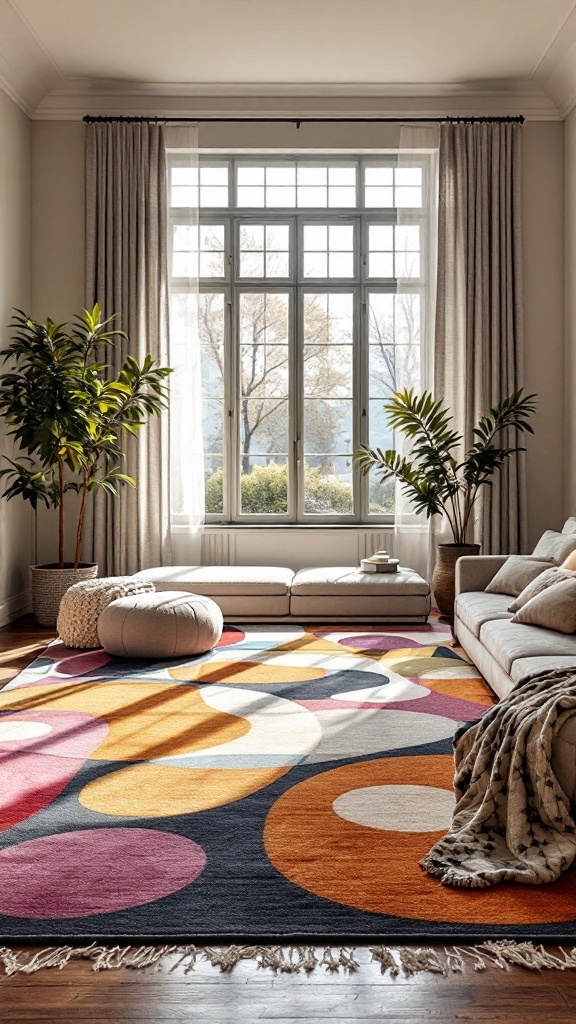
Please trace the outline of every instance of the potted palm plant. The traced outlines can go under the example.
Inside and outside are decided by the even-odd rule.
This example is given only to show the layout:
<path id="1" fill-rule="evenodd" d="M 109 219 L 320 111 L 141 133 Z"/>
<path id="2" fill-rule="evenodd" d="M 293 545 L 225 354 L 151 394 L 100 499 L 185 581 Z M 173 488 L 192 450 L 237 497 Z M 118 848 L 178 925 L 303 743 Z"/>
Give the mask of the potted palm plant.
<path id="1" fill-rule="evenodd" d="M 97 574 L 97 566 L 80 562 L 85 511 L 89 497 L 99 489 L 116 496 L 120 485 L 135 486 L 136 481 L 122 471 L 123 445 L 126 435 L 136 435 L 148 417 L 159 415 L 167 403 L 166 379 L 172 369 L 158 365 L 149 355 L 140 363 L 128 355 L 119 374 L 114 376 L 102 355 L 125 333 L 113 328 L 114 316 L 103 321 L 99 304 L 75 317 L 70 326 L 48 319 L 40 324 L 18 309 L 11 325 L 13 336 L 3 355 L 11 364 L 11 370 L 0 375 L 0 413 L 7 422 L 8 432 L 21 452 L 15 457 L 2 456 L 7 464 L 0 472 L 7 486 L 2 495 L 9 500 L 17 496 L 29 501 L 35 511 L 40 503 L 58 510 L 58 562 L 32 567 L 32 595 L 34 611 L 40 625 L 55 625 L 61 595 L 76 581 Z M 72 490 L 80 495 L 73 558 L 65 561 L 65 496 Z"/>
<path id="2" fill-rule="evenodd" d="M 428 519 L 435 515 L 446 516 L 452 535 L 452 542 L 438 545 L 438 557 L 431 582 L 440 613 L 449 616 L 453 615 L 455 566 L 457 559 L 463 555 L 480 553 L 480 545 L 468 542 L 473 520 L 473 512 L 483 487 L 492 486 L 492 476 L 516 453 L 525 449 L 507 441 L 515 433 L 533 432 L 528 419 L 535 410 L 535 395 L 525 395 L 521 389 L 506 397 L 482 416 L 473 432 L 473 444 L 461 457 L 463 437 L 453 428 L 453 418 L 448 409 L 428 391 L 419 396 L 411 389 L 396 392 L 383 404 L 392 429 L 401 431 L 409 441 L 411 451 L 406 455 L 392 449 L 384 451 L 363 446 L 354 456 L 364 475 L 375 469 L 381 482 L 395 477 L 417 513 L 425 513 Z"/>

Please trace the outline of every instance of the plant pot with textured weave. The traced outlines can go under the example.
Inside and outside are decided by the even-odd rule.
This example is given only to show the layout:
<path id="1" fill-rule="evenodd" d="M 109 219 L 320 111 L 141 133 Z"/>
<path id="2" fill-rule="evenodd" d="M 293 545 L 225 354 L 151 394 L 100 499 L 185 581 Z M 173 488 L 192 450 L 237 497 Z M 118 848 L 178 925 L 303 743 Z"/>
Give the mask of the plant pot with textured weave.
<path id="1" fill-rule="evenodd" d="M 60 602 L 65 592 L 74 584 L 98 576 L 98 565 L 80 562 L 76 568 L 73 563 L 65 563 L 63 568 L 59 567 L 58 563 L 31 566 L 32 586 L 32 604 L 34 614 L 39 625 L 50 627 L 56 626 L 57 619 Z"/>
<path id="2" fill-rule="evenodd" d="M 480 544 L 467 544 L 450 543 L 438 545 L 438 554 L 432 577 L 432 589 L 438 609 L 442 615 L 452 618 L 454 612 L 455 590 L 455 576 L 456 562 L 460 557 L 479 555 L 480 551 Z"/>

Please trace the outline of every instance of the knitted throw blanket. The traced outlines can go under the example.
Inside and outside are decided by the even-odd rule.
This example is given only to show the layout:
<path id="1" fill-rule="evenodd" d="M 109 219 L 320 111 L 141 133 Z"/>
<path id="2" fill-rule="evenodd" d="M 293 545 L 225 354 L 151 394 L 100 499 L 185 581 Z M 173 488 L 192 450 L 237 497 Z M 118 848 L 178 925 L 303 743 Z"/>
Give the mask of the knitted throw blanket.
<path id="1" fill-rule="evenodd" d="M 567 798 L 554 776 L 551 765 L 551 754 L 554 738 L 565 721 L 576 712 L 576 670 L 562 669 L 544 671 L 521 680 L 506 698 L 487 711 L 481 719 L 455 736 L 455 781 L 456 805 L 450 830 L 430 851 L 420 865 L 444 884 L 459 887 L 482 888 L 506 881 L 540 884 L 554 881 L 572 864 L 576 856 L 576 824 Z"/>

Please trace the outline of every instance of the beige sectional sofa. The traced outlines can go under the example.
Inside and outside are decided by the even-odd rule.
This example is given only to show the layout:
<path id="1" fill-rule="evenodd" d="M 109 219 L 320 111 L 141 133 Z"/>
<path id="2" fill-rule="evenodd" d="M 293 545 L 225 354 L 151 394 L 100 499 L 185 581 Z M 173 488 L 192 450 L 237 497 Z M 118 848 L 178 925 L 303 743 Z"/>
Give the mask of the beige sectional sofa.
<path id="1" fill-rule="evenodd" d="M 505 594 L 486 593 L 485 589 L 506 560 L 506 556 L 475 556 L 459 558 L 456 570 L 456 598 L 454 632 L 460 644 L 499 697 L 504 697 L 523 676 L 548 668 L 576 667 L 576 635 L 557 632 L 537 626 L 511 623 L 512 614 L 507 610 L 514 598 Z"/>
<path id="2" fill-rule="evenodd" d="M 263 566 L 170 566 L 142 570 L 137 576 L 154 584 L 156 590 L 172 591 L 181 590 L 209 596 L 218 604 L 228 622 L 282 621 L 341 622 L 360 620 L 367 622 L 397 622 L 422 623 L 426 621 L 431 609 L 430 585 L 414 570 L 400 567 L 396 573 L 377 574 L 365 573 L 352 566 L 315 567 L 296 571 L 285 567 Z"/>
<path id="3" fill-rule="evenodd" d="M 499 697 L 505 697 L 522 677 L 549 668 L 576 667 L 576 635 L 562 633 L 540 627 L 511 623 L 512 614 L 506 610 L 513 600 L 512 596 L 485 592 L 486 588 L 506 560 L 506 556 L 477 556 L 459 558 L 456 569 L 456 595 L 454 633 L 461 646 Z M 552 763 L 557 778 L 572 803 L 576 807 L 576 715 L 565 722 L 554 741 Z"/>

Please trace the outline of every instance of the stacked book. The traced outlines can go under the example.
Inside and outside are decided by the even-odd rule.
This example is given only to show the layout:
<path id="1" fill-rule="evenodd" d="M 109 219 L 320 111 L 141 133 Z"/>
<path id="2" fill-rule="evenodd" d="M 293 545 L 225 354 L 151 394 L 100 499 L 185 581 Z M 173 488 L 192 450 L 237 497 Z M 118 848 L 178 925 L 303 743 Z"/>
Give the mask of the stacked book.
<path id="1" fill-rule="evenodd" d="M 389 573 L 396 572 L 398 568 L 399 559 L 391 558 L 386 550 L 379 550 L 373 555 L 367 558 L 361 560 L 360 567 L 361 571 L 375 573 Z"/>

